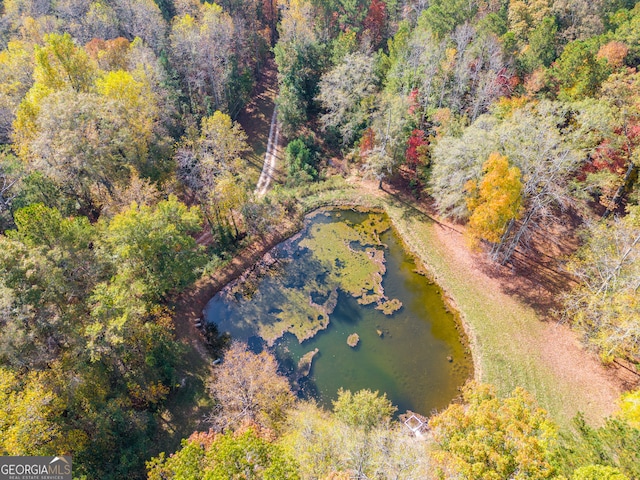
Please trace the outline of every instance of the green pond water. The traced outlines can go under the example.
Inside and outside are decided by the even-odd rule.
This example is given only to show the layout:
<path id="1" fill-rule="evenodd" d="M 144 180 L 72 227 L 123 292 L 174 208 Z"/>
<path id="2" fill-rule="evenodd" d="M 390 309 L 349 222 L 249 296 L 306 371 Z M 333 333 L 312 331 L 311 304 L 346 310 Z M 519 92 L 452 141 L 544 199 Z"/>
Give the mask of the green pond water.
<path id="1" fill-rule="evenodd" d="M 246 341 L 254 351 L 270 349 L 279 359 L 282 372 L 287 374 L 303 397 L 313 397 L 329 408 L 340 387 L 354 391 L 366 388 L 386 393 L 401 413 L 410 410 L 427 415 L 434 410 L 445 408 L 458 393 L 458 388 L 474 373 L 471 357 L 454 316 L 446 307 L 439 288 L 417 272 L 414 260 L 407 254 L 384 214 L 332 209 L 320 212 L 308 218 L 303 229 L 299 234 L 274 248 L 253 270 L 227 286 L 210 301 L 205 310 L 205 318 L 234 339 Z M 317 349 L 309 376 L 301 376 L 299 362 L 302 356 Z M 355 348 L 347 345 L 347 336 L 358 333 L 359 341 Z"/>

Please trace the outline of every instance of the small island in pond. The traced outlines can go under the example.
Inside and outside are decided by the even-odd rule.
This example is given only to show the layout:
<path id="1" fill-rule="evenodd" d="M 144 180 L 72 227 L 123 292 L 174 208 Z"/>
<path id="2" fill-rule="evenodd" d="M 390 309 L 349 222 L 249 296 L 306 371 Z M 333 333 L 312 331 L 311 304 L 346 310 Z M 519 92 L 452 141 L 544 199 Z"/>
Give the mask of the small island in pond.
<path id="1" fill-rule="evenodd" d="M 386 315 L 391 315 L 397 311 L 402 307 L 402 303 L 399 299 L 393 298 L 395 299 L 387 300 L 377 304 L 376 309 L 382 311 Z"/>
<path id="2" fill-rule="evenodd" d="M 301 378 L 309 376 L 312 366 L 315 355 L 318 354 L 319 350 L 320 349 L 316 348 L 315 349 L 307 353 L 301 357 L 298 363 L 297 368 L 297 377 Z"/>
<path id="3" fill-rule="evenodd" d="M 347 344 L 351 347 L 353 348 L 357 346 L 359 342 L 360 338 L 358 334 L 356 333 L 352 333 L 354 334 L 349 335 L 347 339 Z"/>

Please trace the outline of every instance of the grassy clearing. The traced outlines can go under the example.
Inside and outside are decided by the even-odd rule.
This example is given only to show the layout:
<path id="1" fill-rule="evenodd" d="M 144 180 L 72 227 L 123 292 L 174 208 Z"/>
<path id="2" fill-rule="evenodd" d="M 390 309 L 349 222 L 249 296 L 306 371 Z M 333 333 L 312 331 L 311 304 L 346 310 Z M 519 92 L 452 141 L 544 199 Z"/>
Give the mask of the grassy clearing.
<path id="1" fill-rule="evenodd" d="M 541 332 L 541 324 L 534 311 L 521 305 L 516 300 L 497 292 L 487 291 L 484 285 L 473 284 L 473 279 L 440 242 L 434 233 L 435 224 L 425 215 L 411 207 L 392 200 L 385 202 L 385 208 L 401 236 L 411 250 L 422 260 L 434 279 L 444 290 L 461 313 L 470 334 L 477 379 L 496 384 L 500 393 L 506 395 L 517 386 L 522 386 L 535 395 L 539 402 L 557 417 L 562 407 L 556 400 L 559 386 L 544 368 L 532 357 L 529 346 L 531 340 L 536 343 Z"/>
<path id="2" fill-rule="evenodd" d="M 540 354 L 540 347 L 544 344 L 546 327 L 533 309 L 523 304 L 515 298 L 475 282 L 468 266 L 459 261 L 435 234 L 435 228 L 442 228 L 414 207 L 386 197 L 384 201 L 384 206 L 399 233 L 410 249 L 421 259 L 436 281 L 444 290 L 460 312 L 470 334 L 477 379 L 494 384 L 501 395 L 506 395 L 517 386 L 521 386 L 533 394 L 541 406 L 548 410 L 552 418 L 563 428 L 569 428 L 572 419 L 578 411 L 585 412 L 587 418 L 597 422 L 603 413 L 593 408 L 589 391 L 577 391 L 574 385 L 559 377 Z"/>

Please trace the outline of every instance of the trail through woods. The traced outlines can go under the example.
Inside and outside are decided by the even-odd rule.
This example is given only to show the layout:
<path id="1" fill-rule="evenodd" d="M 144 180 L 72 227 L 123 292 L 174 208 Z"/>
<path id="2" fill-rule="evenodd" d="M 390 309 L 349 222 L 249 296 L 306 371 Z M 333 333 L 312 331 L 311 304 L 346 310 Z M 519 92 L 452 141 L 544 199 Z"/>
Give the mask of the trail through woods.
<path id="1" fill-rule="evenodd" d="M 279 127 L 277 119 L 277 107 L 274 106 L 270 127 L 270 131 L 262 171 L 255 190 L 255 195 L 262 196 L 267 192 L 276 169 L 277 153 L 279 134 Z"/>

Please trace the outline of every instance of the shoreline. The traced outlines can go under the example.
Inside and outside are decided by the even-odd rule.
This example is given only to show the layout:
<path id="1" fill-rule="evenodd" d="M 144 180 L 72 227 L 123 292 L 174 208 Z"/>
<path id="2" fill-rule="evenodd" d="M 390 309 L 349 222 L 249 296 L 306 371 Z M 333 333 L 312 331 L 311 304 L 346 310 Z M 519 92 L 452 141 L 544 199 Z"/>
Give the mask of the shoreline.
<path id="1" fill-rule="evenodd" d="M 502 291 L 499 282 L 475 270 L 473 254 L 459 246 L 462 236 L 460 231 L 423 211 L 417 202 L 409 202 L 359 181 L 358 187 L 328 190 L 302 199 L 302 215 L 267 239 L 254 242 L 238 253 L 231 262 L 215 275 L 200 280 L 180 297 L 193 299 L 192 290 L 210 293 L 197 311 L 199 315 L 209 299 L 230 282 L 237 278 L 278 244 L 297 234 L 303 227 L 303 219 L 320 211 L 322 207 L 364 209 L 385 212 L 407 251 L 427 274 L 428 278 L 439 286 L 443 300 L 454 312 L 471 355 L 476 380 L 494 384 L 501 395 L 507 395 L 518 385 L 531 393 L 562 429 L 570 429 L 572 418 L 581 410 L 591 424 L 598 424 L 613 411 L 615 400 L 622 390 L 600 362 L 577 345 L 573 333 L 566 327 L 558 326 L 518 298 Z M 175 316 L 176 330 L 179 323 L 193 323 Z M 202 341 L 202 333 L 192 328 Z"/>

